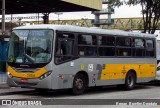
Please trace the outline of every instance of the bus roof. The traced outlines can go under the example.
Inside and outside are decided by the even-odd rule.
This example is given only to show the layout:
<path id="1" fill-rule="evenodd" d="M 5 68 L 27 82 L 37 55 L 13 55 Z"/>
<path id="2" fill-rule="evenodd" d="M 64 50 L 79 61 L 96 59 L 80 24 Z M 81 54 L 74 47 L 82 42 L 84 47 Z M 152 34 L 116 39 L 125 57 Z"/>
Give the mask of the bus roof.
<path id="1" fill-rule="evenodd" d="M 145 37 L 154 38 L 157 36 L 153 34 L 149 34 L 134 32 L 129 31 L 115 30 L 102 29 L 98 28 L 90 28 L 77 26 L 69 25 L 62 25 L 46 24 L 42 24 L 40 25 L 34 25 L 22 26 L 14 28 L 13 30 L 20 29 L 51 29 L 61 31 L 77 32 L 86 33 L 100 34 L 104 34 L 117 35 L 130 36 L 141 37 Z"/>

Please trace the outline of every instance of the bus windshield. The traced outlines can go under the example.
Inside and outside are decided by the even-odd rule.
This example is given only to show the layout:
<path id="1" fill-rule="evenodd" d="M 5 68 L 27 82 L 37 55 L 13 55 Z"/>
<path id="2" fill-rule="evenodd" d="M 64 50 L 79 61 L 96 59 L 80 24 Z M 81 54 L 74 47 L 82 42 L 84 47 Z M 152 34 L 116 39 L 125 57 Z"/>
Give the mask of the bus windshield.
<path id="1" fill-rule="evenodd" d="M 10 45 L 8 55 L 8 62 L 15 63 L 31 64 L 34 63 L 46 63 L 50 61 L 51 57 L 52 47 L 51 49 L 53 34 L 53 30 L 14 30 L 12 33 L 12 35 L 10 41 Z"/>

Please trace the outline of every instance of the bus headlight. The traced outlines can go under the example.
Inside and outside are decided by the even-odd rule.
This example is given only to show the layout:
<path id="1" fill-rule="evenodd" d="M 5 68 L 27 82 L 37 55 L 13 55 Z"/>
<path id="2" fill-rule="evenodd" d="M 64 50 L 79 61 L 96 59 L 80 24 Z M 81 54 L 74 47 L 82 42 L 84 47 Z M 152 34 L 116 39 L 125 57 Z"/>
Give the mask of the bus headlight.
<path id="1" fill-rule="evenodd" d="M 52 72 L 53 71 L 49 71 L 47 72 L 41 76 L 40 77 L 39 79 L 41 80 L 49 76 Z"/>
<path id="2" fill-rule="evenodd" d="M 8 71 L 7 73 L 10 78 L 12 78 L 13 77 Z"/>

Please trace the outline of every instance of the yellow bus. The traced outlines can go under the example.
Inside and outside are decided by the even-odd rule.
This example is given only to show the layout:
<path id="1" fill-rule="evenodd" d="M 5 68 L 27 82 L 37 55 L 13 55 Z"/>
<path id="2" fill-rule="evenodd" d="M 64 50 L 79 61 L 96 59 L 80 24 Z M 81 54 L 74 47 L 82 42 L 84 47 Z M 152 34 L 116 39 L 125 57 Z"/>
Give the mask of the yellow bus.
<path id="1" fill-rule="evenodd" d="M 136 83 L 148 82 L 154 79 L 156 74 L 156 42 L 155 35 L 138 33 L 133 32 L 129 32 L 117 30 L 108 30 L 92 28 L 81 27 L 68 25 L 31 25 L 29 26 L 25 26 L 14 28 L 11 36 L 8 54 L 8 72 L 7 83 L 11 86 L 33 88 L 37 90 L 41 90 L 48 89 L 52 90 L 65 89 L 71 89 L 75 95 L 79 95 L 83 93 L 87 87 L 101 86 L 110 85 L 122 85 L 125 89 L 129 90 L 133 89 Z"/>

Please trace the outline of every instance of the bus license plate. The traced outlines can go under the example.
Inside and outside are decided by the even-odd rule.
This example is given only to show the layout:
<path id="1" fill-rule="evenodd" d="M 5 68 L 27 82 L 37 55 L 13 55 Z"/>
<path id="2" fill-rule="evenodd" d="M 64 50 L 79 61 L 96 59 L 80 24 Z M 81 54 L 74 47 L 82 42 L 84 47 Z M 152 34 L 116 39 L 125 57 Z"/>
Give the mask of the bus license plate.
<path id="1" fill-rule="evenodd" d="M 22 83 L 28 83 L 28 79 L 23 78 L 19 81 Z"/>

